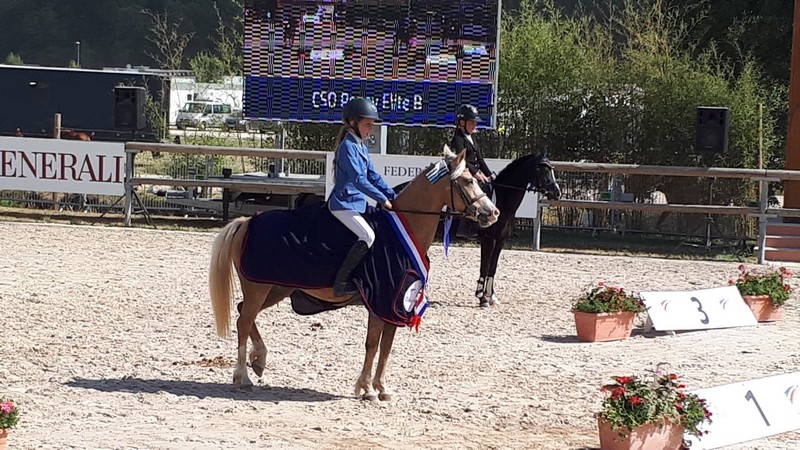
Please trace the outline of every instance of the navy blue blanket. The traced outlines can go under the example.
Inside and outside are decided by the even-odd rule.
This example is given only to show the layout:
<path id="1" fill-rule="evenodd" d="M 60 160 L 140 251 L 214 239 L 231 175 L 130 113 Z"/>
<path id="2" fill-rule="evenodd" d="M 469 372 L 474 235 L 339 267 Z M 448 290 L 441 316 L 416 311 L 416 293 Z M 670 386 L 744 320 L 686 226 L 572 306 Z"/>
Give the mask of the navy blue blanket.
<path id="1" fill-rule="evenodd" d="M 357 240 L 356 236 L 330 213 L 324 201 L 310 206 L 293 210 L 275 210 L 256 214 L 249 223 L 241 260 L 242 273 L 249 281 L 310 289 L 328 288 L 333 286 L 336 274 L 352 244 Z"/>
<path id="2" fill-rule="evenodd" d="M 339 267 L 356 237 L 329 212 L 325 203 L 320 204 L 289 211 L 273 211 L 256 214 L 249 224 L 241 261 L 243 276 L 251 281 L 305 289 L 332 288 Z M 429 264 L 427 256 L 408 232 L 402 217 L 398 214 L 370 208 L 364 216 L 376 232 L 376 240 L 371 249 L 353 273 L 354 282 L 359 289 L 362 299 L 371 312 L 385 321 L 400 326 L 417 326 L 427 306 L 427 299 L 424 292 Z M 326 303 L 331 307 L 295 306 L 296 302 L 307 302 L 309 295 L 296 291 L 292 296 L 294 311 L 303 314 L 309 314 L 346 305 Z"/>

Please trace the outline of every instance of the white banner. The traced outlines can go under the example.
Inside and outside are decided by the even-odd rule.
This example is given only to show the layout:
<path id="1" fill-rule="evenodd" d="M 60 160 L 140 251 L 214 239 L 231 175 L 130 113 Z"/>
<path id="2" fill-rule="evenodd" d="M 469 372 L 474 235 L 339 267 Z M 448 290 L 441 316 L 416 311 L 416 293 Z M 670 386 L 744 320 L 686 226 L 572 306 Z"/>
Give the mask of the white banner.
<path id="1" fill-rule="evenodd" d="M 706 423 L 703 428 L 709 433 L 699 438 L 686 434 L 692 449 L 713 449 L 800 429 L 800 371 L 703 389 L 690 391 L 707 400 L 707 406 L 712 415 L 712 424 Z"/>
<path id="2" fill-rule="evenodd" d="M 14 137 L 0 137 L 0 190 L 14 190 L 123 196 L 124 192 L 125 155 L 123 143 L 73 141 L 69 140 Z"/>
<path id="3" fill-rule="evenodd" d="M 647 308 L 647 314 L 654 328 L 659 331 L 695 330 L 749 326 L 756 326 L 758 323 L 752 311 L 743 300 L 737 286 L 723 286 L 725 287 L 712 288 L 690 291 L 639 292 Z"/>
<path id="4" fill-rule="evenodd" d="M 420 172 L 430 164 L 441 160 L 439 156 L 386 155 L 376 154 L 370 154 L 371 158 L 376 169 L 391 187 L 395 187 L 414 178 Z M 535 218 L 538 211 L 538 193 L 530 193 L 525 196 L 515 216 L 523 218 Z M 334 153 L 329 151 L 326 162 L 327 171 L 326 182 L 326 199 L 333 188 L 333 181 L 332 164 Z M 487 166 L 494 172 L 499 173 L 512 160 L 502 159 L 486 159 Z M 375 205 L 373 201 L 369 200 L 370 204 Z"/>

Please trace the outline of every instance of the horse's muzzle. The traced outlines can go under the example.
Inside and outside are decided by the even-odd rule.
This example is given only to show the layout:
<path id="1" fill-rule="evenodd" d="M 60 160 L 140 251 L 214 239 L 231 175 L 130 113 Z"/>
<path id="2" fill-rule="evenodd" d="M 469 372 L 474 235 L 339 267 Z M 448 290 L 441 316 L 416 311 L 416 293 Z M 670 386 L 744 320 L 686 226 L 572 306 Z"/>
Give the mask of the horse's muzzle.
<path id="1" fill-rule="evenodd" d="M 475 217 L 477 222 L 481 228 L 485 228 L 490 226 L 497 222 L 499 215 L 499 211 L 496 207 L 492 206 L 491 208 L 487 208 L 483 207 L 475 209 Z"/>

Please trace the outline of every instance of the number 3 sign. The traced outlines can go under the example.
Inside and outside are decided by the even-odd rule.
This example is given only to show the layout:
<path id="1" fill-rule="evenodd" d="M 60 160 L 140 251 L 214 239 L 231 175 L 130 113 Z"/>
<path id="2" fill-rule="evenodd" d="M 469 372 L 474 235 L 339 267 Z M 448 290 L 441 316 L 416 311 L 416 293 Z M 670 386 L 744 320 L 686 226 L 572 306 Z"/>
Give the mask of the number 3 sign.
<path id="1" fill-rule="evenodd" d="M 757 325 L 757 321 L 752 312 L 742 298 L 736 286 L 723 287 L 692 291 L 654 292 L 641 292 L 640 294 L 647 308 L 649 319 L 645 331 L 652 327 L 660 331 L 693 330 L 736 327 Z"/>
<path id="2" fill-rule="evenodd" d="M 790 373 L 775 376 L 692 391 L 707 401 L 707 406 L 712 414 L 712 423 L 702 427 L 709 433 L 699 438 L 692 436 L 684 436 L 691 444 L 692 449 L 712 449 L 786 432 L 800 429 L 800 373 Z"/>

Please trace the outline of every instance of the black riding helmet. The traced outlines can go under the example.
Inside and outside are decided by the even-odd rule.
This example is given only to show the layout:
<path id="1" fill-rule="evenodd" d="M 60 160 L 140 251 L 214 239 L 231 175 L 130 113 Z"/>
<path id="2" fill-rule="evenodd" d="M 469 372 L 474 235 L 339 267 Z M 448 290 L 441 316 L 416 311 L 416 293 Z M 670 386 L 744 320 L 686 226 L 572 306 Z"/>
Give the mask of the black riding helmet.
<path id="1" fill-rule="evenodd" d="M 477 108 L 470 104 L 466 104 L 459 107 L 456 116 L 458 120 L 471 120 L 476 122 L 480 122 L 481 120 L 478 114 Z"/>
<path id="2" fill-rule="evenodd" d="M 347 124 L 351 120 L 367 119 L 380 120 L 376 107 L 370 101 L 365 98 L 359 97 L 355 97 L 348 101 L 343 110 L 342 120 Z"/>

